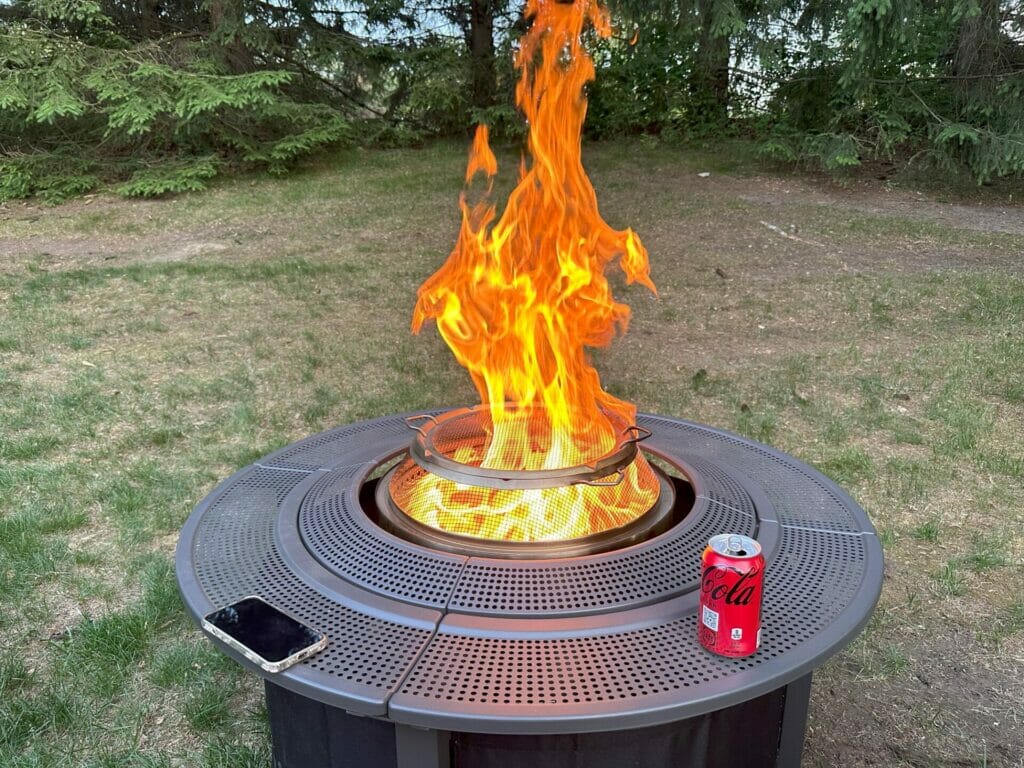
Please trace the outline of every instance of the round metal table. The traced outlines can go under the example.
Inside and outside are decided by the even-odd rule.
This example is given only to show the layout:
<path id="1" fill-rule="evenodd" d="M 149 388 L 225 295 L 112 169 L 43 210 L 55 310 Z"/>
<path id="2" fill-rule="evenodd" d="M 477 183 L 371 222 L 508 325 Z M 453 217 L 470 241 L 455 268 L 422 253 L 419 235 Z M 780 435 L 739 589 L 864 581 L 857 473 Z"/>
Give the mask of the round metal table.
<path id="1" fill-rule="evenodd" d="M 329 635 L 328 649 L 283 673 L 268 675 L 226 647 L 224 652 L 267 679 L 271 708 L 312 706 L 389 728 L 381 738 L 395 740 L 396 766 L 447 765 L 446 734 L 552 735 L 620 732 L 692 720 L 779 691 L 791 692 L 775 765 L 799 764 L 811 672 L 859 633 L 879 597 L 883 570 L 882 550 L 865 512 L 828 478 L 794 458 L 739 436 L 690 422 L 642 414 L 637 423 L 653 433 L 643 449 L 675 469 L 692 487 L 694 507 L 681 523 L 647 542 L 607 553 L 566 559 L 513 561 L 464 556 L 426 549 L 388 534 L 367 516 L 359 492 L 374 469 L 407 446 L 411 437 L 402 414 L 336 428 L 285 447 L 228 478 L 199 504 L 181 532 L 176 571 L 186 607 L 195 619 L 244 596 L 257 593 Z M 697 591 L 701 551 L 711 535 L 738 531 L 758 538 L 766 558 L 762 647 L 753 657 L 732 659 L 711 655 L 697 644 Z"/>

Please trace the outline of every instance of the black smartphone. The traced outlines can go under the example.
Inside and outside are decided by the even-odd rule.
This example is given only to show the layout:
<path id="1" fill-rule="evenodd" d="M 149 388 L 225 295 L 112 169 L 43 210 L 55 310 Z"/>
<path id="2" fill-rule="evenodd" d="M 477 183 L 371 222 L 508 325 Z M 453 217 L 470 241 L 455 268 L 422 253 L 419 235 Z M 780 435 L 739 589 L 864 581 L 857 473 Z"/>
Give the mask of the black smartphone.
<path id="1" fill-rule="evenodd" d="M 286 612 L 257 596 L 248 596 L 209 614 L 202 621 L 203 629 L 242 654 L 268 672 L 279 672 L 311 656 L 326 647 L 327 635 L 306 625 Z"/>

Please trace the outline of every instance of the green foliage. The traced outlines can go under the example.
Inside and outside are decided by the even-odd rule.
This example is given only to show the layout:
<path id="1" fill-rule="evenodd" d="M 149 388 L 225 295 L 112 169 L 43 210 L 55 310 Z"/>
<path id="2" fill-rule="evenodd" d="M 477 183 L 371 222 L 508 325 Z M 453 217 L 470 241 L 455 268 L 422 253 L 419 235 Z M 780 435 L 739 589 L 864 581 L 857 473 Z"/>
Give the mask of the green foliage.
<path id="1" fill-rule="evenodd" d="M 694 46 L 693 29 L 674 20 L 639 14 L 634 19 L 630 16 L 630 26 L 637 25 L 638 35 L 634 41 L 623 34 L 594 42 L 599 75 L 590 88 L 587 130 L 593 135 L 601 137 L 624 135 L 643 132 L 673 132 L 693 124 L 690 113 L 689 84 L 691 61 L 677 54 Z"/>
<path id="2" fill-rule="evenodd" d="M 860 161 L 860 149 L 856 136 L 849 134 L 817 133 L 802 134 L 779 131 L 762 142 L 758 148 L 758 155 L 770 160 L 790 163 L 800 161 L 812 163 L 833 171 L 858 165 Z"/>
<path id="3" fill-rule="evenodd" d="M 127 197 L 156 197 L 172 193 L 195 191 L 204 189 L 207 180 L 215 176 L 217 172 L 217 166 L 213 158 L 198 158 L 186 163 L 179 163 L 136 170 L 130 179 L 116 188 L 118 193 Z"/>
<path id="4" fill-rule="evenodd" d="M 467 69 L 463 60 L 465 55 L 459 46 L 442 43 L 412 52 L 402 67 L 404 77 L 398 114 L 421 123 L 431 132 L 449 135 L 467 131 L 470 105 Z"/>
<path id="5" fill-rule="evenodd" d="M 486 108 L 471 108 L 469 114 L 471 125 L 484 124 L 488 125 L 492 136 L 508 139 L 523 137 L 526 132 L 526 126 L 520 114 L 509 104 L 501 104 Z"/>
<path id="6" fill-rule="evenodd" d="M 776 60 L 763 59 L 765 78 L 779 83 L 768 103 L 772 127 L 761 151 L 776 159 L 808 161 L 833 170 L 855 165 L 868 158 L 913 158 L 916 163 L 928 163 L 949 175 L 968 174 L 981 184 L 1000 177 L 1024 178 L 1024 21 L 1020 0 L 958 0 L 948 3 L 930 3 L 919 0 L 858 0 L 852 4 L 822 3 L 792 6 L 799 37 L 786 41 L 786 55 Z M 822 43 L 822 30 L 831 34 Z"/>
<path id="7" fill-rule="evenodd" d="M 128 196 L 156 196 L 203 189 L 217 174 L 253 168 L 278 175 L 326 146 L 357 143 L 402 147 L 436 135 L 464 136 L 474 123 L 487 123 L 497 138 L 518 139 L 526 128 L 513 103 L 515 41 L 527 25 L 521 5 L 498 0 L 482 5 L 489 17 L 482 43 L 468 3 L 458 0 L 355 0 L 340 4 L 317 0 L 167 0 L 157 3 L 116 0 L 7 0 L 0 12 L 0 200 L 37 195 L 52 203 L 106 186 Z M 758 138 L 761 156 L 775 162 L 808 164 L 841 173 L 872 159 L 928 165 L 949 176 L 968 175 L 979 183 L 1024 177 L 1024 7 L 1021 0 L 818 0 L 608 0 L 616 26 L 610 39 L 587 33 L 598 76 L 589 88 L 588 133 L 599 138 L 652 133 L 667 139 L 734 133 Z"/>
<path id="8" fill-rule="evenodd" d="M 350 121 L 335 109 L 305 98 L 299 73 L 280 69 L 254 69 L 234 73 L 219 44 L 172 35 L 137 43 L 119 32 L 97 4 L 82 0 L 29 0 L 25 19 L 0 23 L 0 134 L 5 152 L 0 157 L 0 200 L 39 195 L 50 203 L 93 190 L 105 182 L 119 182 L 114 189 L 125 196 L 153 196 L 203 189 L 222 168 L 253 167 L 280 173 L 296 160 L 325 146 L 351 141 Z"/>

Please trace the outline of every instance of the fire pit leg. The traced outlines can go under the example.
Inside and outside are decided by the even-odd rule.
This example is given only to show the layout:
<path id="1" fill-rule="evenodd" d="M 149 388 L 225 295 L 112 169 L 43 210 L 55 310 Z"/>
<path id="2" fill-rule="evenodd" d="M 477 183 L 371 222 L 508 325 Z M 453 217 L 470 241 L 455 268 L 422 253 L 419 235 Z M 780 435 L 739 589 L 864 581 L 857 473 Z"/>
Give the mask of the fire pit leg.
<path id="1" fill-rule="evenodd" d="M 450 733 L 446 731 L 431 730 L 402 725 L 395 725 L 395 738 L 397 754 L 397 768 L 450 768 Z"/>
<path id="2" fill-rule="evenodd" d="M 271 730 L 274 768 L 393 768 L 397 765 L 395 727 L 392 723 L 369 717 L 357 716 L 295 693 L 279 685 L 266 681 L 265 688 L 267 707 Z"/>
<path id="3" fill-rule="evenodd" d="M 786 688 L 786 693 L 779 745 L 779 752 L 776 765 L 780 768 L 800 768 L 805 736 L 811 686 L 812 674 L 809 673 L 803 677 L 793 681 Z"/>

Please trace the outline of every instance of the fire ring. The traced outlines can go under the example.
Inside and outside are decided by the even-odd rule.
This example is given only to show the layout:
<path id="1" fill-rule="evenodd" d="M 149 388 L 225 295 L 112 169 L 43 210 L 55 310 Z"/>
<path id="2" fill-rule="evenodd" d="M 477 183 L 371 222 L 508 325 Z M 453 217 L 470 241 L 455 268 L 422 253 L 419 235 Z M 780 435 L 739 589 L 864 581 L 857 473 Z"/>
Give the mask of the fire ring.
<path id="1" fill-rule="evenodd" d="M 408 432 L 402 415 L 342 426 L 284 448 L 226 479 L 197 507 L 181 532 L 176 573 L 187 610 L 196 618 L 246 595 L 259 594 L 329 635 L 328 649 L 285 672 L 270 676 L 227 647 L 224 652 L 266 679 L 276 765 L 437 767 L 523 764 L 524 755 L 564 749 L 586 757 L 588 767 L 630 764 L 799 765 L 811 672 L 848 643 L 866 623 L 881 591 L 882 550 L 866 514 L 830 480 L 792 457 L 735 435 L 680 420 L 642 414 L 637 423 L 653 433 L 644 449 L 681 468 L 692 492 L 692 507 L 682 519 L 647 540 L 599 553 L 550 559 L 505 559 L 455 553 L 401 539 L 379 525 L 366 498 L 374 469 L 408 446 Z M 753 536 L 767 558 L 762 647 L 743 660 L 712 656 L 698 645 L 696 627 L 700 553 L 710 536 L 726 531 Z M 708 727 L 730 751 L 724 761 L 684 751 L 707 742 Z M 735 727 L 743 727 L 744 740 L 727 737 Z"/>
<path id="2" fill-rule="evenodd" d="M 401 464 L 391 469 L 377 482 L 374 493 L 375 511 L 382 526 L 401 538 L 438 550 L 475 556 L 516 559 L 540 559 L 588 555 L 623 548 L 651 538 L 661 533 L 690 510 L 676 508 L 677 496 L 673 480 L 654 469 L 660 489 L 657 500 L 647 512 L 624 525 L 577 538 L 537 542 L 505 541 L 454 534 L 424 524 L 403 512 L 393 498 L 391 490 L 396 474 L 406 468 Z"/>
<path id="3" fill-rule="evenodd" d="M 624 468 L 635 460 L 638 443 L 650 436 L 648 431 L 638 426 L 627 424 L 613 414 L 605 414 L 615 428 L 618 438 L 614 446 L 602 455 L 586 458 L 582 463 L 553 469 L 515 470 L 488 467 L 455 459 L 457 449 L 468 445 L 485 454 L 490 435 L 489 410 L 485 405 L 448 411 L 440 416 L 422 414 L 407 418 L 406 422 L 417 435 L 410 445 L 409 456 L 424 470 L 459 483 L 495 489 L 535 489 L 554 488 L 574 484 L 601 486 L 615 485 L 622 481 Z M 513 419 L 517 412 L 512 408 Z"/>

